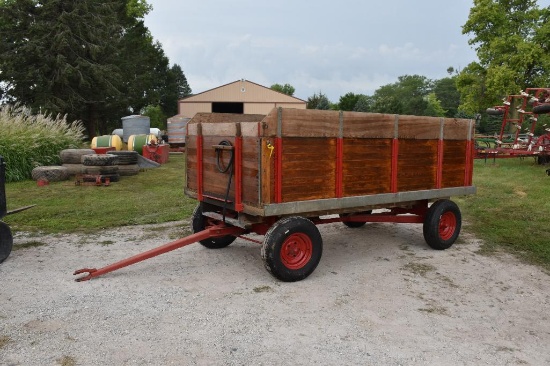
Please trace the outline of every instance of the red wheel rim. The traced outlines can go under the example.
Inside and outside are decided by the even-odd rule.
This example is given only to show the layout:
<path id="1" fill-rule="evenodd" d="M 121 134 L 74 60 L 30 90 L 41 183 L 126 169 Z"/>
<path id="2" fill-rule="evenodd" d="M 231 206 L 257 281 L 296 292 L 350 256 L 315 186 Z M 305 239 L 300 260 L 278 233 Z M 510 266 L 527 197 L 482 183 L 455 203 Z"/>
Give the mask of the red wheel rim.
<path id="1" fill-rule="evenodd" d="M 442 214 L 440 218 L 439 225 L 439 235 L 442 240 L 448 240 L 452 237 L 455 232 L 457 224 L 456 216 L 451 212 L 447 212 Z"/>
<path id="2" fill-rule="evenodd" d="M 303 267 L 311 260 L 313 245 L 311 240 L 308 235 L 301 233 L 296 233 L 289 236 L 282 245 L 280 255 L 282 262 L 287 268 L 295 270 Z"/>

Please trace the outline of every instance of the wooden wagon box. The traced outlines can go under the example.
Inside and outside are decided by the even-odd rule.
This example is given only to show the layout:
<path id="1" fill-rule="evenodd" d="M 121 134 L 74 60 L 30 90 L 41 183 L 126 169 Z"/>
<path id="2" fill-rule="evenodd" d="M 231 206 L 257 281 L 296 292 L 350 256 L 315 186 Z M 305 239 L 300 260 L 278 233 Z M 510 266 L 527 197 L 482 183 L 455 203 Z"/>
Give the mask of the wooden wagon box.
<path id="1" fill-rule="evenodd" d="M 350 212 L 381 207 L 400 207 L 410 202 L 476 193 L 472 183 L 474 125 L 473 120 L 366 113 L 274 108 L 268 115 L 244 115 L 199 113 L 187 124 L 186 194 L 208 204 L 225 207 L 244 216 L 283 216 L 299 214 L 303 216 Z"/>

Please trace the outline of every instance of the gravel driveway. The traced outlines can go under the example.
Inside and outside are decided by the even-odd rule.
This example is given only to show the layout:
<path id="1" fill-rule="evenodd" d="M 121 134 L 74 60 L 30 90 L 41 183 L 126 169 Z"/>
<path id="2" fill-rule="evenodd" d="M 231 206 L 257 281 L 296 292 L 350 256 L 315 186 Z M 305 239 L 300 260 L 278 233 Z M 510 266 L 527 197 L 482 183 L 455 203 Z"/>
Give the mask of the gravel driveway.
<path id="1" fill-rule="evenodd" d="M 156 226 L 125 227 L 90 236 L 72 235 L 37 237 L 17 235 L 13 244 L 18 248 L 0 267 L 0 365 L 408 365 L 550 365 L 550 283 L 548 274 L 535 267 L 521 263 L 507 255 L 485 257 L 477 253 L 480 243 L 463 232 L 459 242 L 447 251 L 432 251 L 424 242 L 420 225 L 400 224 L 370 224 L 358 229 L 350 229 L 341 224 L 320 225 L 325 247 L 321 263 L 308 279 L 295 283 L 283 283 L 270 276 L 263 266 L 259 245 L 240 239 L 223 250 L 209 250 L 199 245 L 192 245 L 86 282 L 73 282 L 72 271 L 84 267 L 100 267 L 186 235 L 187 221 Z"/>

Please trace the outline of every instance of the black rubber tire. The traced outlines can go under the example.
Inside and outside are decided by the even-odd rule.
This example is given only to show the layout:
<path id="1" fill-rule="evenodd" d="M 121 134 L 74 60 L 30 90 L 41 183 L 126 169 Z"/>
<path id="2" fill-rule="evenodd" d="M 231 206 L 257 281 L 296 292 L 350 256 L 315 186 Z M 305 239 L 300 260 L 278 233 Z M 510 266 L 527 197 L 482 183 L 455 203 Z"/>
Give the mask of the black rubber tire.
<path id="1" fill-rule="evenodd" d="M 450 248 L 456 240 L 460 232 L 462 220 L 460 210 L 454 202 L 446 199 L 442 199 L 437 201 L 431 205 L 424 219 L 423 228 L 423 233 L 426 243 L 432 248 L 438 250 L 444 250 Z"/>
<path id="2" fill-rule="evenodd" d="M 140 168 L 137 164 L 125 165 L 120 165 L 119 163 L 118 168 L 118 173 L 122 176 L 131 176 L 136 175 L 140 172 Z"/>
<path id="3" fill-rule="evenodd" d="M 134 165 L 138 163 L 138 152 L 134 151 L 110 151 L 109 154 L 118 156 L 118 165 Z"/>
<path id="4" fill-rule="evenodd" d="M 118 174 L 119 168 L 120 167 L 116 165 L 112 165 L 110 166 L 86 166 L 85 169 L 85 173 L 90 174 L 97 175 L 101 175 Z"/>
<path id="5" fill-rule="evenodd" d="M 342 223 L 346 226 L 350 228 L 359 228 L 365 225 L 366 223 L 367 222 L 349 221 L 343 221 Z M 355 213 L 356 214 L 360 214 L 364 215 L 364 214 L 368 215 L 372 214 L 372 210 L 368 210 L 368 211 L 361 212 L 359 213 Z M 339 215 L 341 218 L 354 215 L 354 213 L 350 213 L 351 214 L 341 214 Z"/>
<path id="6" fill-rule="evenodd" d="M 108 154 L 95 154 L 91 155 L 83 155 L 81 159 L 82 164 L 86 166 L 108 166 L 117 165 L 119 159 L 116 155 Z"/>
<path id="7" fill-rule="evenodd" d="M 550 156 L 546 155 L 541 155 L 543 156 L 537 156 L 537 164 L 540 165 L 544 165 L 550 163 Z"/>
<path id="8" fill-rule="evenodd" d="M 550 169 L 547 169 L 546 172 L 547 176 L 550 176 Z"/>
<path id="9" fill-rule="evenodd" d="M 307 219 L 302 217 L 287 217 L 276 222 L 266 233 L 262 247 L 261 254 L 266 269 L 275 277 L 284 282 L 292 282 L 304 279 L 310 275 L 315 269 L 319 263 L 322 255 L 323 243 L 321 235 L 314 223 Z"/>
<path id="10" fill-rule="evenodd" d="M 32 179 L 36 181 L 40 180 L 44 180 L 50 182 L 54 182 L 63 181 L 68 179 L 70 174 L 69 173 L 68 168 L 61 166 L 41 166 L 33 169 L 31 173 Z"/>
<path id="11" fill-rule="evenodd" d="M 235 236 L 228 235 L 228 236 L 212 238 L 201 240 L 200 244 L 207 248 L 212 249 L 219 249 L 224 248 L 228 246 L 236 240 Z M 200 204 L 196 206 L 192 215 L 192 226 L 193 234 L 204 230 L 208 227 L 210 218 L 203 216 L 202 211 Z"/>
<path id="12" fill-rule="evenodd" d="M 493 108 L 489 108 L 485 110 L 488 115 L 502 115 L 504 114 L 504 110 L 502 109 Z"/>
<path id="13" fill-rule="evenodd" d="M 95 151 L 92 149 L 65 149 L 60 152 L 60 159 L 62 164 L 81 164 L 81 157 L 84 155 L 88 155 L 95 154 Z"/>
<path id="14" fill-rule="evenodd" d="M 63 167 L 67 168 L 69 175 L 72 176 L 79 174 L 85 173 L 85 171 L 84 166 L 80 163 L 76 164 L 62 164 Z"/>
<path id="15" fill-rule="evenodd" d="M 543 114 L 550 113 L 550 104 L 541 104 L 534 107 L 533 108 L 533 113 L 538 114 Z"/>
<path id="16" fill-rule="evenodd" d="M 13 239 L 11 231 L 8 225 L 0 220 L 0 263 L 2 263 L 10 254 L 12 250 L 13 244 Z"/>

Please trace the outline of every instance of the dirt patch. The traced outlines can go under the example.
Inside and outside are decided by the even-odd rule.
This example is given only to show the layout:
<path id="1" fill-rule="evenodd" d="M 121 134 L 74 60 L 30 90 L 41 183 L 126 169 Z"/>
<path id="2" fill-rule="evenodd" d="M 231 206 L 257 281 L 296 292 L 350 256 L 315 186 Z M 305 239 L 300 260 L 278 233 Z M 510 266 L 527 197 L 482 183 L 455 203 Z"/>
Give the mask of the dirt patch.
<path id="1" fill-rule="evenodd" d="M 505 255 L 487 257 L 478 254 L 479 241 L 463 233 L 460 243 L 445 251 L 433 251 L 424 243 L 420 225 L 371 224 L 352 230 L 339 223 L 319 226 L 324 242 L 323 257 L 315 272 L 305 281 L 286 284 L 275 279 L 265 270 L 258 245 L 241 239 L 223 250 L 210 250 L 198 245 L 192 245 L 83 283 L 74 282 L 72 271 L 84 267 L 100 267 L 172 240 L 186 230 L 187 222 L 156 226 L 124 227 L 91 236 L 68 235 L 40 237 L 41 246 L 24 244 L 38 239 L 17 234 L 14 244 L 21 246 L 0 267 L 0 338 L 4 340 L 0 348 L 0 365 L 94 365 L 101 364 L 134 365 L 142 364 L 217 365 L 261 364 L 265 365 L 314 364 L 358 365 L 397 364 L 415 365 L 436 364 L 550 364 L 550 277 L 539 269 Z"/>

